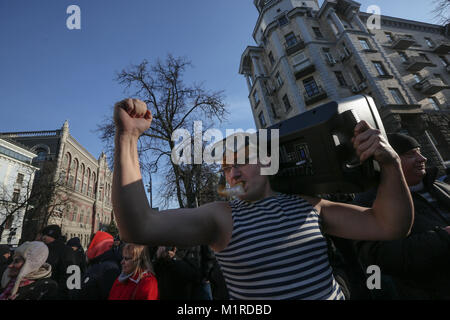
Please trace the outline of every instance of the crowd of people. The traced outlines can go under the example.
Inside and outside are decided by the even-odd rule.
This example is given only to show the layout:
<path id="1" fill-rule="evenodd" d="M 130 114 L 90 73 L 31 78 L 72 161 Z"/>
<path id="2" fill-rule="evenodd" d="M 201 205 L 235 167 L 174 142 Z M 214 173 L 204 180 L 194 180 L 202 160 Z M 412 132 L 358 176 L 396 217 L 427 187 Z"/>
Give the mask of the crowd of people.
<path id="1" fill-rule="evenodd" d="M 436 168 L 427 168 L 418 141 L 404 134 L 389 134 L 387 140 L 363 121 L 356 125 L 353 143 L 361 162 L 373 156 L 381 165 L 381 178 L 377 188 L 357 195 L 346 201 L 334 201 L 304 196 L 280 194 L 271 189 L 268 178 L 259 173 L 262 164 L 222 164 L 222 171 L 230 186 L 242 185 L 243 193 L 233 200 L 208 204 L 197 208 L 187 208 L 156 212 L 149 208 L 142 182 L 136 146 L 137 138 L 151 125 L 151 115 L 143 102 L 127 99 L 115 106 L 116 148 L 113 187 L 113 205 L 122 241 L 103 231 L 96 232 L 85 253 L 77 237 L 63 243 L 59 226 L 51 225 L 43 229 L 36 241 L 25 242 L 13 251 L 0 245 L 2 275 L 0 299 L 137 300 L 209 300 L 250 299 L 450 299 L 450 189 L 448 175 L 438 177 Z M 367 286 L 369 266 L 375 266 L 380 272 L 380 284 L 374 287 Z M 67 270 L 75 265 L 80 269 L 80 287 L 69 286 L 71 275 Z"/>
<path id="2" fill-rule="evenodd" d="M 224 281 L 212 273 L 216 267 L 214 256 L 209 248 L 192 247 L 178 250 L 174 247 L 151 247 L 124 242 L 108 233 L 101 231 L 96 232 L 85 252 L 77 236 L 65 242 L 58 225 L 49 225 L 43 229 L 35 241 L 28 241 L 13 249 L 6 245 L 0 245 L 0 277 L 1 281 L 0 300 L 200 300 L 227 299 Z M 80 277 L 78 285 L 74 275 Z M 80 273 L 73 272 L 75 266 Z"/>

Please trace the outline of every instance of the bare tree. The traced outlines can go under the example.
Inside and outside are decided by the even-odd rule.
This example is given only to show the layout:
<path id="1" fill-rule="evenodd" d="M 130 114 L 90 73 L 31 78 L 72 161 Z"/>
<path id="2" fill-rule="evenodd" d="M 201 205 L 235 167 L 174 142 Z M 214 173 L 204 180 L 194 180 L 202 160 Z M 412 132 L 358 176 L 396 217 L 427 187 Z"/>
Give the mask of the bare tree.
<path id="1" fill-rule="evenodd" d="M 73 202 L 70 196 L 70 190 L 62 177 L 55 177 L 56 169 L 56 162 L 46 161 L 41 164 L 41 169 L 37 174 L 29 197 L 26 199 L 28 207 L 25 214 L 25 218 L 24 227 L 22 233 L 22 240 L 34 240 L 38 232 L 49 223 L 50 219 L 61 219 L 69 212 L 69 207 Z"/>
<path id="2" fill-rule="evenodd" d="M 433 0 L 433 7 L 434 9 L 430 12 L 433 14 L 436 21 L 438 23 L 445 26 L 446 25 L 450 23 L 450 0 Z"/>
<path id="3" fill-rule="evenodd" d="M 195 165 L 179 166 L 171 161 L 171 152 L 175 146 L 172 136 L 175 130 L 183 128 L 189 131 L 193 126 L 193 122 L 202 120 L 204 127 L 209 127 L 214 121 L 221 122 L 227 114 L 223 100 L 223 92 L 208 92 L 199 84 L 186 85 L 183 80 L 184 73 L 191 63 L 184 58 L 176 58 L 169 54 L 164 61 L 157 60 L 152 66 L 145 60 L 138 65 L 134 65 L 118 73 L 116 81 L 125 86 L 127 92 L 133 90 L 133 96 L 145 101 L 153 114 L 152 126 L 139 138 L 139 150 L 141 166 L 144 174 L 148 172 L 161 172 L 168 178 L 167 183 L 175 192 L 176 199 L 180 207 L 194 207 L 199 203 L 193 182 L 194 171 L 203 170 L 204 165 Z M 105 122 L 98 126 L 98 130 L 102 139 L 110 149 L 113 143 L 114 131 L 114 123 L 110 117 Z"/>

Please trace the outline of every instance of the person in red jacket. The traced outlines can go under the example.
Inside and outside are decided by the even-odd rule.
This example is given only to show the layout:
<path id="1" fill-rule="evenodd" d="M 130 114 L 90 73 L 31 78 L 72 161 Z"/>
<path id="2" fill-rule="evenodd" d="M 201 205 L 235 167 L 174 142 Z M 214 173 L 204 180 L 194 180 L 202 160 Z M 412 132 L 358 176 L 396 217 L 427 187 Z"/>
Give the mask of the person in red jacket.
<path id="1" fill-rule="evenodd" d="M 123 248 L 121 266 L 122 264 L 122 272 L 115 281 L 110 291 L 108 300 L 159 300 L 158 285 L 149 256 L 148 247 L 143 245 L 131 244 L 126 244 Z"/>

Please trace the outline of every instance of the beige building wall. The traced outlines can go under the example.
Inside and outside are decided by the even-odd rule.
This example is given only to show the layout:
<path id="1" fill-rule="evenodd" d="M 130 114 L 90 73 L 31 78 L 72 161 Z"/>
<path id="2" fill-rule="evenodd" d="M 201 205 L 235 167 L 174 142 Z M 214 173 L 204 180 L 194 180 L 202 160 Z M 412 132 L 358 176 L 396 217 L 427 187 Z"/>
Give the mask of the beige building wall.
<path id="1" fill-rule="evenodd" d="M 373 97 L 388 132 L 404 132 L 416 137 L 422 145 L 426 155 L 430 158 L 430 164 L 443 168 L 450 162 L 450 105 L 450 54 L 449 27 L 384 16 L 380 17 L 380 29 L 368 29 L 367 24 L 369 14 L 360 11 L 360 3 L 348 0 L 325 1 L 319 9 L 317 1 L 269 0 L 254 0 L 260 15 L 252 32 L 257 46 L 249 46 L 242 55 L 239 72 L 246 77 L 249 90 L 249 99 L 257 128 L 264 128 L 328 102 L 357 94 L 366 94 Z"/>

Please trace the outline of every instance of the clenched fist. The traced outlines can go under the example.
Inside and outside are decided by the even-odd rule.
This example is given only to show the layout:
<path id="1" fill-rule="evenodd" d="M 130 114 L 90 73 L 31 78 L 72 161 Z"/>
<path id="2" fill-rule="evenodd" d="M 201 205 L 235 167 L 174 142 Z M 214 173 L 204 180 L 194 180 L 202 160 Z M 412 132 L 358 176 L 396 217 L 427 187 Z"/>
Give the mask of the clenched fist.
<path id="1" fill-rule="evenodd" d="M 356 125 L 354 129 L 354 136 L 352 139 L 353 145 L 360 160 L 362 162 L 373 156 L 375 160 L 382 164 L 388 164 L 396 161 L 399 162 L 399 157 L 389 144 L 386 138 L 381 134 L 380 130 L 372 128 L 367 122 L 363 120 Z"/>
<path id="2" fill-rule="evenodd" d="M 146 103 L 138 99 L 134 99 L 128 98 L 116 103 L 114 109 L 114 120 L 116 127 L 116 133 L 123 135 L 129 135 L 133 136 L 137 138 L 144 132 L 149 129 L 152 119 L 152 115 L 150 111 L 147 107 Z"/>

